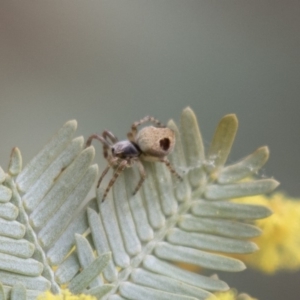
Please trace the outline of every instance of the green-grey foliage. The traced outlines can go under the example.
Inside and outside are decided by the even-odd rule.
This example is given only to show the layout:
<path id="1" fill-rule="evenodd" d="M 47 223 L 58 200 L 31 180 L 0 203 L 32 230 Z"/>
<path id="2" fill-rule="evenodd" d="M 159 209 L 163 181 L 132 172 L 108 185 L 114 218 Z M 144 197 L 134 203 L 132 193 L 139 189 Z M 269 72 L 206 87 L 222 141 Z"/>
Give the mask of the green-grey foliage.
<path id="1" fill-rule="evenodd" d="M 138 180 L 138 174 L 135 168 L 127 169 L 117 180 L 108 199 L 101 204 L 102 189 L 97 190 L 96 197 L 80 207 L 98 175 L 97 164 L 91 165 L 94 155 L 94 147 L 84 148 L 83 137 L 73 137 L 76 129 L 76 121 L 67 122 L 21 172 L 21 155 L 17 148 L 13 149 L 8 174 L 0 168 L 0 283 L 0 299 L 34 299 L 42 292 L 50 288 L 53 293 L 59 293 L 61 284 L 66 284 L 73 293 L 84 293 L 93 295 L 100 299 L 114 300 L 119 299 L 176 299 L 180 300 L 205 299 L 214 291 L 228 290 L 227 284 L 213 276 L 209 277 L 182 269 L 175 263 L 182 262 L 213 270 L 236 272 L 245 269 L 244 263 L 221 253 L 250 253 L 257 250 L 256 245 L 246 239 L 259 235 L 261 230 L 250 224 L 253 220 L 271 215 L 266 207 L 233 203 L 228 201 L 233 198 L 271 192 L 278 184 L 274 179 L 256 179 L 241 181 L 247 177 L 253 177 L 268 159 L 268 149 L 264 146 L 236 164 L 224 166 L 231 149 L 238 125 L 235 115 L 227 115 L 220 121 L 209 150 L 205 153 L 200 131 L 193 111 L 188 107 L 182 113 L 180 131 L 172 120 L 167 125 L 176 132 L 176 147 L 169 159 L 184 179 L 181 183 L 173 177 L 162 163 L 144 163 L 147 177 L 140 192 L 132 197 L 132 192 Z"/>

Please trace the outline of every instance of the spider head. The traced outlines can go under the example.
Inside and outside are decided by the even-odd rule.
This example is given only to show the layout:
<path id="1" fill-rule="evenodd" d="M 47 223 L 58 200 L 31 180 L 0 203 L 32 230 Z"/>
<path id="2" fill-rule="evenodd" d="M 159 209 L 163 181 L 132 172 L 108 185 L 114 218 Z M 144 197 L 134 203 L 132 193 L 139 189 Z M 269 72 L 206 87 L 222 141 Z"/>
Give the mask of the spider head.
<path id="1" fill-rule="evenodd" d="M 126 140 L 115 143 L 111 148 L 112 156 L 117 157 L 124 159 L 128 158 L 137 157 L 141 154 L 140 150 L 136 145 L 131 142 L 127 140 Z"/>

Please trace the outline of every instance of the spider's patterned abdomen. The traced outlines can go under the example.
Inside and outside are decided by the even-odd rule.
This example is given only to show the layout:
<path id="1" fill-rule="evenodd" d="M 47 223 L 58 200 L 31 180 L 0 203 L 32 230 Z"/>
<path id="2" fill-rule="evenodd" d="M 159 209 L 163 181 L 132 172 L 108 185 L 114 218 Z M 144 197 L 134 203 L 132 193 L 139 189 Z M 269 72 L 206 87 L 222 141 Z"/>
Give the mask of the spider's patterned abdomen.
<path id="1" fill-rule="evenodd" d="M 143 159 L 151 161 L 159 160 L 159 158 L 164 157 L 171 153 L 174 147 L 175 143 L 175 135 L 173 131 L 169 128 L 160 128 L 149 126 L 141 129 L 138 133 L 136 138 L 136 142 L 140 148 L 143 155 Z"/>

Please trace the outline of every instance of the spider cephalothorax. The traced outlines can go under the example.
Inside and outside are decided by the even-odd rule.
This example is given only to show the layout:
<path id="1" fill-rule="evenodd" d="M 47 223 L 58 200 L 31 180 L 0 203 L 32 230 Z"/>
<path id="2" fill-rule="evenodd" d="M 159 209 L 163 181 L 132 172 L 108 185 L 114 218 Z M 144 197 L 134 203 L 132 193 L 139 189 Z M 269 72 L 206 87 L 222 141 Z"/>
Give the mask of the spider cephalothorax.
<path id="1" fill-rule="evenodd" d="M 101 136 L 96 134 L 90 136 L 86 142 L 86 146 L 90 146 L 93 139 L 99 140 L 103 145 L 103 154 L 109 163 L 98 180 L 97 188 L 106 174 L 111 167 L 115 168 L 115 172 L 108 185 L 104 193 L 102 201 L 106 198 L 107 194 L 117 178 L 126 167 L 131 167 L 136 161 L 141 177 L 133 193 L 136 194 L 146 177 L 146 173 L 141 160 L 154 161 L 159 161 L 165 163 L 171 173 L 181 180 L 181 176 L 175 171 L 166 157 L 173 149 L 175 144 L 175 134 L 171 129 L 164 126 L 157 120 L 148 116 L 135 123 L 131 126 L 131 131 L 127 134 L 128 140 L 119 141 L 112 133 L 106 130 L 103 132 Z M 151 126 L 142 128 L 140 131 L 136 131 L 138 126 L 148 121 L 153 122 L 157 127 Z"/>

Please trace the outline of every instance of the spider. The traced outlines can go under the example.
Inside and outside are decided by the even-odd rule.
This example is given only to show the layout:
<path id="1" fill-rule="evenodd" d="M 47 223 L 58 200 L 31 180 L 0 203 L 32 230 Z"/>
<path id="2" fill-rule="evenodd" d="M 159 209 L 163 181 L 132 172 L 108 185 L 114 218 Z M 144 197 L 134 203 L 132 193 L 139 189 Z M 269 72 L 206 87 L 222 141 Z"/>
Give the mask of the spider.
<path id="1" fill-rule="evenodd" d="M 116 169 L 105 191 L 102 200 L 103 203 L 109 191 L 122 171 L 127 167 L 131 167 L 135 163 L 137 164 L 140 175 L 140 179 L 133 193 L 134 196 L 141 187 L 146 177 L 146 173 L 141 160 L 150 161 L 158 161 L 164 163 L 172 174 L 176 176 L 180 180 L 182 180 L 181 176 L 174 169 L 166 157 L 173 150 L 175 143 L 175 135 L 173 131 L 165 126 L 153 117 L 147 116 L 139 121 L 133 123 L 131 127 L 131 131 L 127 134 L 128 140 L 119 141 L 110 131 L 105 130 L 102 135 L 94 134 L 89 137 L 86 143 L 86 147 L 90 146 L 94 138 L 103 144 L 103 153 L 104 157 L 109 163 L 102 173 L 97 184 L 97 188 L 99 187 L 101 182 L 111 167 Z M 145 127 L 138 131 L 136 127 L 147 122 L 153 122 L 157 127 L 151 126 Z"/>

